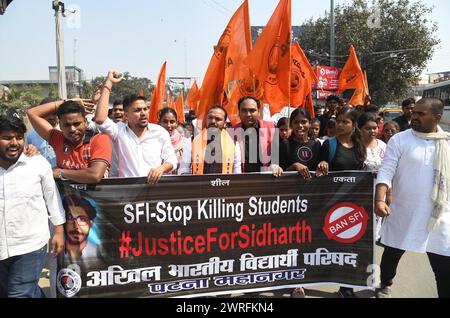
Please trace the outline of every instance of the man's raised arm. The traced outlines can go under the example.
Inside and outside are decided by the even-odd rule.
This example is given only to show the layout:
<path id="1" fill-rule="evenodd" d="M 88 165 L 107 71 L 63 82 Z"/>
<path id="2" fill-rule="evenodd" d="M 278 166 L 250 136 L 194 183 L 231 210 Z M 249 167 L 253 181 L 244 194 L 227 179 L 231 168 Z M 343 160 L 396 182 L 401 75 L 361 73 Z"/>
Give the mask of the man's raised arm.
<path id="1" fill-rule="evenodd" d="M 47 117 L 56 113 L 59 106 L 65 102 L 63 99 L 58 101 L 52 102 L 31 108 L 31 109 L 27 110 L 27 115 L 32 125 L 35 130 L 44 140 L 49 141 L 50 137 L 50 132 L 54 129 L 50 123 L 46 119 Z"/>
<path id="2" fill-rule="evenodd" d="M 117 74 L 116 70 L 111 70 L 108 74 L 107 79 L 101 89 L 101 95 L 98 106 L 96 110 L 95 116 L 95 120 L 96 124 L 101 125 L 105 122 L 108 117 L 109 104 L 109 100 L 112 88 L 113 85 L 121 82 L 123 78 Z"/>

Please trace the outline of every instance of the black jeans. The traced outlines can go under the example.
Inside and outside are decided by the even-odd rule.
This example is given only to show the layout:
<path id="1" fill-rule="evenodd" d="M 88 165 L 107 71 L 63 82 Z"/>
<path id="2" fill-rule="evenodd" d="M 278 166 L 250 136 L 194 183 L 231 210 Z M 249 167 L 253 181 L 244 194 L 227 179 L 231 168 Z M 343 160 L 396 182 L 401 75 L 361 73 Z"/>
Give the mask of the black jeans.
<path id="1" fill-rule="evenodd" d="M 435 275 L 439 298 L 450 298 L 450 257 L 429 253 L 427 253 L 429 260 L 431 266 Z M 397 268 L 399 262 L 405 251 L 385 246 L 381 262 L 381 284 L 384 286 L 392 286 L 394 277 L 396 276 Z"/>

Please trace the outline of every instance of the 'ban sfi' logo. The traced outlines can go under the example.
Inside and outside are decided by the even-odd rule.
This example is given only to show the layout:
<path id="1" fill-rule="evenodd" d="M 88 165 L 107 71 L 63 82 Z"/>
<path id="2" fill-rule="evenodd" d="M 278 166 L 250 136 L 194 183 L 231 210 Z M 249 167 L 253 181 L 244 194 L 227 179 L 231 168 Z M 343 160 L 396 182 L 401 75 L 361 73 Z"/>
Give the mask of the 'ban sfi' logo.
<path id="1" fill-rule="evenodd" d="M 334 240 L 340 243 L 349 244 L 354 243 L 361 239 L 364 235 L 367 227 L 368 215 L 364 208 L 364 207 L 356 205 L 352 203 L 344 202 L 346 203 L 341 203 L 332 207 L 325 218 L 325 223 L 323 230 L 329 240 Z"/>

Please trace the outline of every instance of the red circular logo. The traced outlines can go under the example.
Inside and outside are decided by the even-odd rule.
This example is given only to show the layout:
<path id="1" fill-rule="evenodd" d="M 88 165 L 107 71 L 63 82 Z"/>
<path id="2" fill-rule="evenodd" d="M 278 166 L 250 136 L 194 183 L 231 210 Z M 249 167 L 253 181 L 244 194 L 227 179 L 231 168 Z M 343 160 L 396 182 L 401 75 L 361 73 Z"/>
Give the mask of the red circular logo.
<path id="1" fill-rule="evenodd" d="M 344 202 L 346 203 L 341 203 L 332 207 L 325 217 L 325 223 L 323 230 L 329 240 L 334 240 L 340 243 L 349 244 L 354 243 L 361 239 L 365 234 L 369 217 L 364 207 L 356 205 L 352 203 Z"/>

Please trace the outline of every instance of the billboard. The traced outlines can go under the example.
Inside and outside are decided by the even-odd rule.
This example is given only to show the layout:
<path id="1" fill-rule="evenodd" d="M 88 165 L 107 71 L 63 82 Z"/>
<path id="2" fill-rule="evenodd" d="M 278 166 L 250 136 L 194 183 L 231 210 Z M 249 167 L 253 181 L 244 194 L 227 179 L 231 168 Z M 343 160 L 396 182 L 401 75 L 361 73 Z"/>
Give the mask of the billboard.
<path id="1" fill-rule="evenodd" d="M 339 89 L 339 77 L 341 70 L 340 68 L 324 66 L 318 66 L 314 69 L 316 70 L 316 74 L 318 81 L 314 88 L 315 89 L 329 90 L 333 91 Z"/>
<path id="2" fill-rule="evenodd" d="M 329 96 L 333 95 L 337 95 L 336 93 L 332 91 L 320 90 L 314 90 L 313 93 L 313 98 L 317 100 L 326 100 Z"/>

